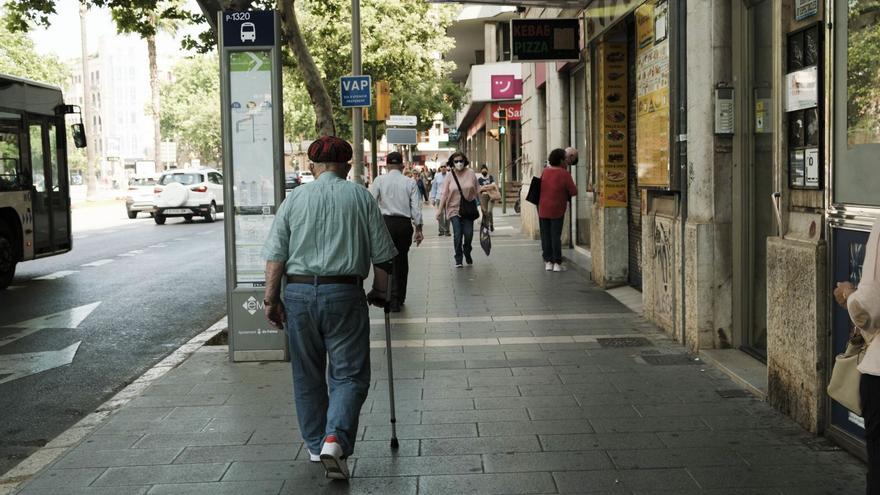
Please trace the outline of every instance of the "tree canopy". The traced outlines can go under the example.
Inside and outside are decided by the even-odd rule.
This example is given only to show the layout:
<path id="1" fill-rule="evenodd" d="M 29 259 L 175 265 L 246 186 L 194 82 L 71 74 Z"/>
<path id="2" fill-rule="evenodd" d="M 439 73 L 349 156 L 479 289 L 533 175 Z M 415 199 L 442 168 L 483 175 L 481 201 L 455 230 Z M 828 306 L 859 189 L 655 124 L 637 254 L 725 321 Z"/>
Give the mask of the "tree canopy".
<path id="1" fill-rule="evenodd" d="M 58 85 L 63 85 L 69 75 L 69 68 L 56 57 L 42 55 L 37 52 L 31 39 L 18 33 L 11 32 L 6 26 L 0 25 L 0 73 L 26 78 L 42 82 Z"/>
<path id="2" fill-rule="evenodd" d="M 422 0 L 361 0 L 363 73 L 371 75 L 374 81 L 387 80 L 391 83 L 392 113 L 419 115 L 423 129 L 429 127 L 434 115 L 441 114 L 449 121 L 464 99 L 464 90 L 448 78 L 454 64 L 441 58 L 455 43 L 445 33 L 454 20 L 458 6 L 430 4 Z M 351 72 L 351 0 L 276 0 L 281 13 L 295 10 L 301 31 L 331 101 L 336 134 L 351 139 L 351 113 L 339 108 L 339 77 Z M 203 14 L 185 13 L 179 2 L 164 0 L 83 0 L 88 6 L 111 7 L 119 30 L 149 35 L 157 29 L 149 16 L 157 11 L 165 19 L 179 19 L 204 25 L 207 31 L 197 40 L 187 39 L 186 46 L 211 49 L 215 43 L 213 15 L 224 9 L 270 8 L 277 3 L 270 0 L 198 0 Z M 293 56 L 289 44 L 285 43 L 285 129 L 292 140 L 314 138 L 316 115 L 315 87 L 308 91 L 302 55 Z M 26 30 L 33 24 L 48 24 L 50 15 L 55 12 L 55 0 L 5 0 L 8 13 L 7 24 L 17 30 Z M 291 35 L 289 27 L 284 32 Z"/>
<path id="3" fill-rule="evenodd" d="M 173 69 L 175 81 L 162 83 L 160 91 L 163 101 L 175 102 L 165 106 L 161 114 L 161 129 L 164 136 L 174 139 L 178 144 L 178 153 L 190 159 L 195 157 L 207 164 L 219 164 L 221 155 L 219 66 L 217 53 L 201 54 L 178 62 Z"/>

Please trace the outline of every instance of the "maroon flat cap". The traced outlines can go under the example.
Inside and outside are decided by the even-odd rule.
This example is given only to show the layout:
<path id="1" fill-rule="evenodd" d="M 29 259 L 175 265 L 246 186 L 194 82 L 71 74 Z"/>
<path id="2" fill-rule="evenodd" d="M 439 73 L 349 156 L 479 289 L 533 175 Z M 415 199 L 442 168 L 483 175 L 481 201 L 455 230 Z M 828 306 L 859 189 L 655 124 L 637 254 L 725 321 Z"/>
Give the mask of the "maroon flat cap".
<path id="1" fill-rule="evenodd" d="M 348 142 L 335 136 L 322 136 L 316 140 L 309 146 L 307 154 L 309 159 L 313 162 L 318 163 L 347 163 L 352 159 L 353 153 L 352 148 Z"/>

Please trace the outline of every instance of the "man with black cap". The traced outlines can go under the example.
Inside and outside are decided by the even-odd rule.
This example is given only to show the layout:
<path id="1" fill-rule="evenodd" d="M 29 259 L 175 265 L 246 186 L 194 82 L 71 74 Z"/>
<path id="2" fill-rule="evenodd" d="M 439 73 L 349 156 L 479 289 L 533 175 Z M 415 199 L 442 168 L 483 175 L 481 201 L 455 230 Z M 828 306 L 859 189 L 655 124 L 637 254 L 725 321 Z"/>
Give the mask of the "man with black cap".
<path id="1" fill-rule="evenodd" d="M 376 178 L 369 190 L 378 202 L 386 225 L 391 235 L 398 253 L 393 262 L 394 268 L 390 307 L 392 312 L 399 312 L 405 302 L 408 276 L 408 252 L 415 236 L 417 246 L 423 241 L 421 203 L 422 197 L 415 180 L 402 174 L 403 160 L 400 152 L 390 152 L 386 158 L 388 173 Z"/>
<path id="2" fill-rule="evenodd" d="M 346 458 L 352 454 L 358 431 L 358 420 L 370 383 L 370 329 L 368 304 L 384 306 L 395 249 L 376 202 L 366 189 L 345 179 L 351 168 L 352 147 L 344 140 L 326 135 L 312 143 L 308 150 L 311 170 L 316 180 L 295 189 L 279 207 L 263 250 L 266 266 L 265 313 L 271 324 L 280 329 L 286 321 L 293 373 L 294 393 L 299 427 L 312 462 L 322 462 L 328 478 L 349 479 Z M 371 264 L 375 267 L 373 290 L 365 295 L 363 285 Z M 282 297 L 281 279 L 286 274 L 287 278 Z"/>

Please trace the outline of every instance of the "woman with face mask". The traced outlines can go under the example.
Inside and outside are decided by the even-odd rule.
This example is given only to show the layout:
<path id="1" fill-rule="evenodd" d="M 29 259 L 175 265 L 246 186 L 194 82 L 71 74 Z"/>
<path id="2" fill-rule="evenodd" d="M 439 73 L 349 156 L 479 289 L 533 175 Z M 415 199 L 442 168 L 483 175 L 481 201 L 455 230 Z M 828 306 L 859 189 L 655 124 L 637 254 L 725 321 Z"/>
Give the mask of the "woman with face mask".
<path id="1" fill-rule="evenodd" d="M 446 217 L 452 225 L 453 229 L 454 256 L 457 269 L 461 268 L 463 259 L 468 265 L 473 264 L 472 253 L 473 225 L 478 215 L 476 205 L 479 204 L 478 195 L 479 186 L 475 172 L 468 167 L 469 162 L 466 156 L 460 152 L 454 152 L 448 160 L 447 165 L 451 170 L 450 176 L 443 182 L 440 203 L 437 214 L 438 221 L 441 213 L 445 211 Z"/>
<path id="2" fill-rule="evenodd" d="M 487 166 L 483 165 L 481 168 L 481 174 L 477 177 L 479 187 L 481 212 L 491 231 L 494 231 L 493 210 L 493 196 L 500 194 L 498 191 L 498 187 L 493 176 L 489 174 Z"/>

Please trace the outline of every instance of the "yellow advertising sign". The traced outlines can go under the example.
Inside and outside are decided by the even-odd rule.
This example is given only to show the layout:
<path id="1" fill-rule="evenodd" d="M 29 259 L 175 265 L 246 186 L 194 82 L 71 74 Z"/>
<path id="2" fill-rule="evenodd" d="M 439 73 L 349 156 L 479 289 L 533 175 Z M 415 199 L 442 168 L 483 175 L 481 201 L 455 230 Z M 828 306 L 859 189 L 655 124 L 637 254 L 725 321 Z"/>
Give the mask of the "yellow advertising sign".
<path id="1" fill-rule="evenodd" d="M 391 113 L 391 104 L 390 83 L 387 81 L 376 81 L 376 120 L 380 121 L 384 121 L 388 119 Z"/>
<path id="2" fill-rule="evenodd" d="M 599 137 L 598 142 L 598 184 L 599 202 L 604 207 L 627 207 L 627 161 L 628 142 L 627 129 L 628 125 L 627 78 L 627 51 L 625 43 L 613 42 L 603 42 L 598 45 L 597 53 L 599 58 L 597 65 L 599 86 L 597 106 L 600 118 L 598 124 Z"/>
<path id="3" fill-rule="evenodd" d="M 637 35 L 636 86 L 637 108 L 636 127 L 638 186 L 643 187 L 659 187 L 668 188 L 670 184 L 669 155 L 669 75 L 668 8 L 666 0 L 651 0 L 635 11 Z"/>

